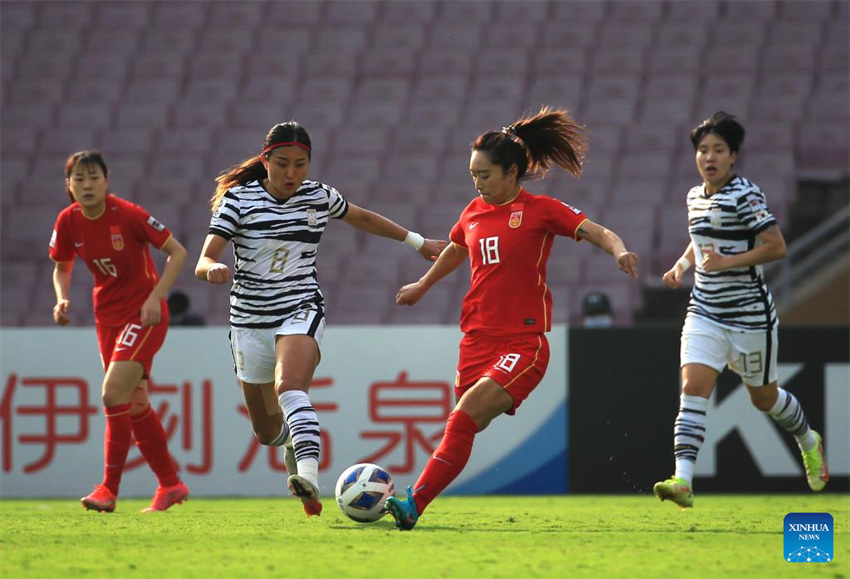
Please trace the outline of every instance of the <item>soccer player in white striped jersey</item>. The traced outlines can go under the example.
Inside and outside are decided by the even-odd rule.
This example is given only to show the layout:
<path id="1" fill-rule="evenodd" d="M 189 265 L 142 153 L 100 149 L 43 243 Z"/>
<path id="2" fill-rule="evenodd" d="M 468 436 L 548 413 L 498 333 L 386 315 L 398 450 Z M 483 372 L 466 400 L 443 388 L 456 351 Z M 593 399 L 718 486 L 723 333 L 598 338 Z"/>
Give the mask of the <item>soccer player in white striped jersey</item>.
<path id="1" fill-rule="evenodd" d="M 263 445 L 284 446 L 289 491 L 300 499 L 308 516 L 320 515 L 322 508 L 318 484 L 320 456 L 320 431 L 318 419 L 307 392 L 320 358 L 320 345 L 325 325 L 324 298 L 317 280 L 316 261 L 320 238 L 330 219 L 339 219 L 356 228 L 410 245 L 429 261 L 437 258 L 446 242 L 426 239 L 378 214 L 349 203 L 335 188 L 307 178 L 312 147 L 308 132 L 295 121 L 275 125 L 266 136 L 261 153 L 233 167 L 217 178 L 218 187 L 211 201 L 213 214 L 206 240 L 195 271 L 197 278 L 219 285 L 231 280 L 230 268 L 218 261 L 229 240 L 233 243 L 235 262 L 230 300 L 230 338 L 235 367 L 255 434 Z"/>
<path id="2" fill-rule="evenodd" d="M 695 265 L 695 280 L 682 333 L 680 357 L 682 389 L 679 412 L 674 425 L 675 475 L 654 485 L 654 492 L 662 500 L 670 499 L 683 508 L 693 506 L 692 478 L 697 455 L 704 440 L 708 401 L 719 375 L 727 365 L 742 378 L 754 406 L 769 415 L 783 428 L 794 435 L 801 450 L 809 487 L 814 491 L 822 491 L 829 477 L 821 436 L 810 428 L 801 405 L 792 393 L 777 386 L 778 320 L 773 299 L 764 281 L 761 265 L 785 258 L 786 245 L 780 228 L 767 206 L 764 193 L 752 182 L 732 172 L 746 131 L 735 117 L 719 111 L 692 130 L 690 137 L 695 151 L 695 161 L 704 184 L 692 188 L 687 195 L 688 219 L 691 242 L 680 259 L 662 278 L 669 288 L 678 288 L 686 270 Z"/>

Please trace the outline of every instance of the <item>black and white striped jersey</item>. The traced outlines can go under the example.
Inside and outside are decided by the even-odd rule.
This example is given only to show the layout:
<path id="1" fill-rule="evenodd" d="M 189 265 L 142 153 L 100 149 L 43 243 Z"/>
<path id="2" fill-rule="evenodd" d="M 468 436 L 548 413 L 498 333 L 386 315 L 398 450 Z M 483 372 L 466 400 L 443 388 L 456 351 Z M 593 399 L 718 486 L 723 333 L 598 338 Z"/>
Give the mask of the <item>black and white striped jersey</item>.
<path id="1" fill-rule="evenodd" d="M 706 195 L 704 185 L 691 188 L 687 197 L 689 232 L 694 248 L 695 264 L 695 284 L 691 293 L 688 312 L 708 319 L 726 328 L 744 331 L 763 331 L 772 329 L 778 321 L 774 302 L 764 280 L 761 266 L 752 266 L 709 273 L 701 270 L 702 250 L 709 248 L 722 255 L 741 254 L 761 244 L 756 235 L 777 222 L 767 206 L 764 194 L 755 184 L 739 176 L 734 176 L 721 190 L 711 195 Z"/>
<path id="2" fill-rule="evenodd" d="M 275 198 L 257 181 L 233 187 L 226 192 L 212 217 L 208 232 L 232 241 L 235 260 L 235 268 L 230 296 L 230 324 L 235 327 L 267 328 L 279 326 L 287 316 L 307 304 L 324 302 L 317 278 L 316 259 L 321 236 L 330 218 L 341 219 L 348 212 L 348 202 L 336 189 L 320 182 L 305 180 L 293 196 L 283 202 Z"/>

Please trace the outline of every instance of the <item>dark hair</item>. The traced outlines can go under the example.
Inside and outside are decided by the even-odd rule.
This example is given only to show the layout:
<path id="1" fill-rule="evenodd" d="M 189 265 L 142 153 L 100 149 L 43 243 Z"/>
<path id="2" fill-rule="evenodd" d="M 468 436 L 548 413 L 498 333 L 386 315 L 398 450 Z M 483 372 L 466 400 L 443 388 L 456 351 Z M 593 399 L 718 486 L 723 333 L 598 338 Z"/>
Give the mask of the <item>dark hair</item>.
<path id="1" fill-rule="evenodd" d="M 184 292 L 180 290 L 174 290 L 168 295 L 167 302 L 170 315 L 177 315 L 185 313 L 189 308 L 190 300 L 188 295 Z"/>
<path id="2" fill-rule="evenodd" d="M 472 150 L 486 152 L 492 163 L 501 166 L 506 173 L 515 164 L 518 170 L 517 181 L 545 176 L 552 161 L 575 177 L 580 176 L 584 157 L 588 147 L 588 142 L 585 128 L 574 121 L 564 109 L 554 109 L 544 105 L 537 114 L 531 117 L 524 117 L 498 132 L 493 130 L 480 135 L 473 144 Z"/>
<path id="3" fill-rule="evenodd" d="M 277 124 L 270 129 L 263 143 L 263 152 L 255 156 L 229 168 L 223 172 L 216 178 L 217 186 L 215 192 L 210 201 L 212 209 L 216 209 L 227 190 L 237 185 L 244 184 L 256 180 L 261 180 L 267 177 L 267 172 L 262 163 L 262 157 L 269 159 L 272 150 L 266 150 L 271 146 L 282 143 L 289 143 L 298 144 L 304 147 L 308 154 L 308 160 L 311 156 L 311 141 L 308 133 L 300 124 L 294 121 Z"/>
<path id="4" fill-rule="evenodd" d="M 745 128 L 738 122 L 736 117 L 723 111 L 719 111 L 703 121 L 691 131 L 690 136 L 691 141 L 695 151 L 699 146 L 699 144 L 707 134 L 716 134 L 726 142 L 729 147 L 731 152 L 737 153 L 743 143 L 745 136 Z"/>
<path id="5" fill-rule="evenodd" d="M 94 150 L 83 150 L 70 154 L 65 163 L 65 171 L 66 179 L 70 179 L 71 174 L 78 165 L 89 166 L 99 166 L 107 179 L 109 174 L 107 165 L 103 156 L 100 151 Z M 66 191 L 70 201 L 72 204 L 76 201 L 67 185 L 66 184 Z"/>
<path id="6" fill-rule="evenodd" d="M 609 297 L 604 292 L 598 291 L 592 291 L 584 296 L 582 300 L 582 316 L 590 316 L 608 314 L 612 313 Z"/>

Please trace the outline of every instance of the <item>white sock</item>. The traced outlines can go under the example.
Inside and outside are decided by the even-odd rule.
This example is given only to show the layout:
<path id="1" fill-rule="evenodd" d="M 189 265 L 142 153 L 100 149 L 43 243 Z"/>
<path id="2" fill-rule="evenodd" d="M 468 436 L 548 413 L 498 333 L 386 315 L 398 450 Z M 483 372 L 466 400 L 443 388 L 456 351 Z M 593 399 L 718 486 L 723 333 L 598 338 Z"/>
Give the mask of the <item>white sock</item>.
<path id="1" fill-rule="evenodd" d="M 802 451 L 806 452 L 814 448 L 817 444 L 817 440 L 814 436 L 809 426 L 802 408 L 797 399 L 790 393 L 781 388 L 777 388 L 778 396 L 774 406 L 766 412 L 784 429 L 794 435 Z"/>
<path id="2" fill-rule="evenodd" d="M 282 427 L 280 432 L 278 436 L 272 441 L 267 444 L 267 446 L 283 446 L 285 442 L 289 437 L 289 428 L 285 419 L 282 419 Z"/>
<path id="3" fill-rule="evenodd" d="M 321 450 L 320 437 L 320 429 L 317 414 L 310 401 L 307 393 L 299 390 L 290 390 L 280 394 L 279 401 L 291 434 L 297 465 L 298 474 L 312 483 L 318 488 L 318 468 Z"/>
<path id="4" fill-rule="evenodd" d="M 692 484 L 694 468 L 698 453 L 704 441 L 706 417 L 708 399 L 697 396 L 682 394 L 680 398 L 680 408 L 674 426 L 674 453 L 676 469 L 674 477 L 684 479 L 688 484 Z"/>

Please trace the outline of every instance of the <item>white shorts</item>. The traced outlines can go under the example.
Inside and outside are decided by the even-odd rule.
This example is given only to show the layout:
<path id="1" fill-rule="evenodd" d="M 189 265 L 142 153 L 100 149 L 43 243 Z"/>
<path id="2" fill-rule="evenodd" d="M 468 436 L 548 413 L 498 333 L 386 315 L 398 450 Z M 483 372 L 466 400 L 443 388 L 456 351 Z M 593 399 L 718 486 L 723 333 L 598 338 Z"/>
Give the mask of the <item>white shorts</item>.
<path id="1" fill-rule="evenodd" d="M 777 380 L 778 331 L 776 327 L 771 331 L 747 332 L 726 329 L 699 316 L 689 314 L 686 318 L 681 335 L 680 362 L 682 366 L 692 363 L 699 363 L 710 367 L 721 373 L 728 364 L 730 369 L 740 376 L 746 385 L 752 387 L 767 385 Z"/>
<path id="2" fill-rule="evenodd" d="M 280 326 L 269 328 L 256 328 L 232 327 L 230 333 L 231 348 L 237 377 L 240 381 L 255 384 L 274 383 L 276 360 L 275 344 L 276 336 L 297 335 L 306 335 L 314 338 L 320 348 L 325 326 L 324 307 L 312 304 L 296 312 L 282 322 Z"/>

